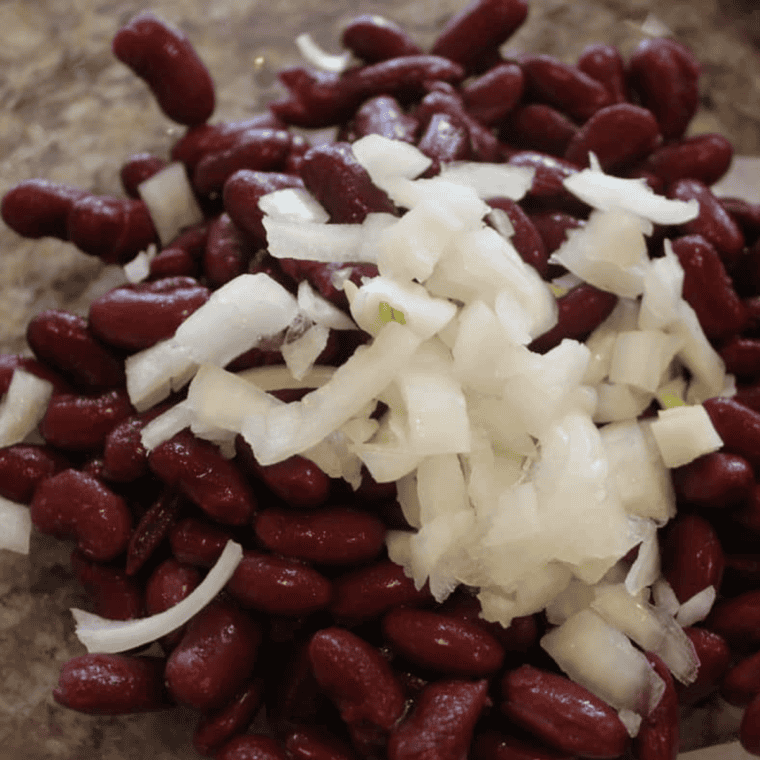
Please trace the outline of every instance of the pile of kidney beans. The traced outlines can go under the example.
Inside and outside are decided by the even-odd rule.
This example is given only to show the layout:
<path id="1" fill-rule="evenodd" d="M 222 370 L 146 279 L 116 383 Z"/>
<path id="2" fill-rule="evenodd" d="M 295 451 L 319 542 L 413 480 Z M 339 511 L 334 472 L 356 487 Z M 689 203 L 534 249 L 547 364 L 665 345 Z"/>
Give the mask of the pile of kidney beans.
<path id="1" fill-rule="evenodd" d="M 573 66 L 543 54 L 503 60 L 498 47 L 524 22 L 525 0 L 476 0 L 448 23 L 429 51 L 423 51 L 400 27 L 374 17 L 359 17 L 345 27 L 342 42 L 362 63 L 339 75 L 296 66 L 279 74 L 288 95 L 261 114 L 239 122 L 206 123 L 215 108 L 212 78 L 184 35 L 147 13 L 117 31 L 114 54 L 146 81 L 167 116 L 188 128 L 167 157 L 143 154 L 129 158 L 121 172 L 125 198 L 106 197 L 39 179 L 21 182 L 2 198 L 2 218 L 19 235 L 58 237 L 109 263 L 124 263 L 159 239 L 136 187 L 173 160 L 183 163 L 206 218 L 159 249 L 146 282 L 119 287 L 93 302 L 87 319 L 53 309 L 33 318 L 26 334 L 34 357 L 0 356 L 0 389 L 4 394 L 17 367 L 52 381 L 55 390 L 39 429 L 45 444 L 18 444 L 0 450 L 0 495 L 29 506 L 36 529 L 75 542 L 71 566 L 100 616 L 125 620 L 158 613 L 181 601 L 198 585 L 230 537 L 244 545 L 244 558 L 222 594 L 181 629 L 159 641 L 164 656 L 87 654 L 65 663 L 54 698 L 71 709 L 102 716 L 188 705 L 201 713 L 192 740 L 197 752 L 223 760 L 424 760 L 541 760 L 577 757 L 667 760 L 678 753 L 678 705 L 694 705 L 718 692 L 732 704 L 747 707 L 739 736 L 747 750 L 760 754 L 760 493 L 755 481 L 760 457 L 760 205 L 714 196 L 709 188 L 731 163 L 732 147 L 721 135 L 683 136 L 698 106 L 699 65 L 690 51 L 671 39 L 645 39 L 627 61 L 610 45 L 591 44 Z M 739 384 L 737 395 L 704 403 L 726 446 L 673 472 L 680 514 L 661 532 L 663 572 L 682 602 L 712 583 L 720 597 L 707 621 L 686 630 L 702 661 L 696 682 L 687 687 L 675 683 L 656 655 L 649 659 L 667 684 L 662 701 L 631 741 L 615 711 L 561 674 L 537 643 L 547 625 L 541 614 L 518 618 L 507 628 L 483 621 L 471 590 L 462 587 L 441 605 L 413 584 L 384 554 L 384 531 L 406 527 L 391 484 L 376 484 L 367 474 L 356 493 L 299 456 L 262 468 L 241 439 L 233 460 L 185 430 L 147 454 L 139 441 L 142 427 L 183 395 L 138 414 L 125 391 L 124 358 L 172 335 L 179 322 L 205 302 L 211 291 L 243 272 L 266 272 L 293 291 L 303 277 L 340 308 L 348 304 L 330 278 L 336 266 L 269 257 L 257 202 L 263 194 L 285 187 L 307 187 L 338 223 L 360 222 L 369 211 L 399 212 L 351 156 L 349 142 L 371 132 L 410 142 L 434 160 L 429 176 L 444 162 L 464 159 L 502 162 L 536 169 L 531 191 L 520 204 L 501 197 L 490 202 L 510 215 L 517 251 L 547 279 L 562 271 L 547 261 L 569 230 L 582 226 L 590 209 L 564 191 L 561 180 L 587 164 L 590 150 L 609 173 L 643 178 L 659 193 L 701 204 L 698 218 L 676 228 L 658 228 L 649 241 L 652 256 L 662 255 L 662 239 L 669 237 L 685 272 L 684 295 Z M 531 347 L 545 352 L 565 337 L 582 339 L 609 314 L 617 299 L 586 284 L 559 299 L 559 324 Z M 319 362 L 338 364 L 369 337 L 359 331 L 332 337 Z M 231 370 L 282 362 L 279 351 L 259 347 L 238 357 Z M 314 147 L 290 126 L 339 128 L 336 143 Z M 264 705 L 272 735 L 245 733 Z M 371 265 L 356 264 L 351 279 L 377 272 Z M 300 392 L 280 391 L 280 398 L 294 400 Z"/>

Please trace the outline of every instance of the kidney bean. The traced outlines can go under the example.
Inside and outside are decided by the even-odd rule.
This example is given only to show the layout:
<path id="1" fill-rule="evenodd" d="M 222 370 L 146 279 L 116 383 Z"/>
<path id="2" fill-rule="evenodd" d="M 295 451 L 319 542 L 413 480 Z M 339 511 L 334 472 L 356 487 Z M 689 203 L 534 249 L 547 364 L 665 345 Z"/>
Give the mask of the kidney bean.
<path id="1" fill-rule="evenodd" d="M 228 214 L 223 213 L 214 220 L 210 226 L 207 244 L 203 257 L 203 270 L 207 281 L 212 288 L 218 288 L 238 276 L 247 272 L 248 268 L 248 263 L 254 252 L 230 218 Z"/>
<path id="2" fill-rule="evenodd" d="M 515 231 L 510 240 L 522 259 L 535 268 L 539 275 L 545 278 L 548 272 L 548 255 L 542 238 L 530 218 L 516 202 L 505 197 L 487 199 L 489 207 L 500 209 L 506 213 Z"/>
<path id="3" fill-rule="evenodd" d="M 723 208 L 727 211 L 739 226 L 745 236 L 746 242 L 750 245 L 755 245 L 760 235 L 760 204 L 754 203 L 750 203 L 744 199 L 725 197 L 720 197 L 719 202 Z M 702 181 L 709 185 L 711 183 L 702 179 Z M 754 292 L 758 292 L 756 288 Z"/>
<path id="4" fill-rule="evenodd" d="M 323 629 L 312 636 L 308 646 L 308 654 L 314 676 L 321 687 L 336 704 L 343 720 L 348 724 L 359 724 L 365 723 L 388 732 L 404 712 L 404 696 L 397 678 L 379 651 L 350 631 L 336 627 Z"/>
<path id="5" fill-rule="evenodd" d="M 342 45 L 349 50 L 357 57 L 368 63 L 374 63 L 402 56 L 418 55 L 423 52 L 403 28 L 394 22 L 376 15 L 360 15 L 353 19 L 344 27 L 341 38 Z"/>
<path id="6" fill-rule="evenodd" d="M 200 567 L 210 568 L 217 560 L 221 554 L 227 542 L 232 536 L 230 532 L 213 523 L 197 519 L 193 517 L 188 517 L 174 524 L 169 531 L 169 539 L 173 555 L 180 562 Z"/>
<path id="7" fill-rule="evenodd" d="M 313 512 L 298 512 L 275 508 L 265 509 L 256 516 L 255 529 L 258 539 L 270 550 L 285 556 L 317 563 L 338 565 L 362 563 L 373 559 L 383 550 L 386 530 L 382 522 L 375 515 L 341 506 L 328 506 Z"/>
<path id="8" fill-rule="evenodd" d="M 15 370 L 19 368 L 51 383 L 54 393 L 69 393 L 73 391 L 72 386 L 57 373 L 32 357 L 10 354 L 0 354 L 0 395 L 7 393 Z"/>
<path id="9" fill-rule="evenodd" d="M 524 87 L 524 77 L 519 66 L 513 63 L 503 62 L 491 68 L 479 77 L 467 81 L 461 88 L 461 93 L 467 112 L 484 125 L 493 126 L 504 120 L 520 100 Z"/>
<path id="10" fill-rule="evenodd" d="M 244 607 L 275 615 L 304 615 L 328 607 L 331 597 L 331 584 L 324 576 L 302 562 L 246 549 L 242 559 L 226 587 L 230 594 Z"/>
<path id="11" fill-rule="evenodd" d="M 564 187 L 563 182 L 566 178 L 576 173 L 581 167 L 559 158 L 535 151 L 519 151 L 508 160 L 509 165 L 531 168 L 535 170 L 534 180 L 528 193 L 532 198 L 548 199 L 562 198 L 568 195 Z"/>
<path id="12" fill-rule="evenodd" d="M 150 452 L 148 459 L 151 470 L 169 486 L 176 487 L 216 521 L 232 525 L 247 525 L 253 517 L 256 509 L 256 501 L 251 488 L 234 463 L 224 459 L 215 445 L 192 435 L 188 430 L 184 430 L 159 445 Z"/>
<path id="13" fill-rule="evenodd" d="M 168 165 L 167 160 L 149 153 L 140 153 L 131 156 L 122 166 L 120 172 L 120 178 L 123 189 L 129 198 L 139 199 L 138 186 L 142 183 L 156 174 Z"/>
<path id="14" fill-rule="evenodd" d="M 285 749 L 289 760 L 355 760 L 355 754 L 349 746 L 336 737 L 331 735 L 319 727 L 306 725 L 299 726 L 288 733 L 284 740 Z"/>
<path id="15" fill-rule="evenodd" d="M 305 67 L 292 67 L 280 71 L 277 77 L 288 93 L 286 97 L 268 104 L 269 109 L 276 118 L 287 124 L 308 128 L 324 128 L 341 123 L 348 119 L 358 103 L 342 84 L 341 76 L 337 73 L 313 70 Z"/>
<path id="16" fill-rule="evenodd" d="M 731 704 L 740 707 L 747 707 L 760 692 L 760 651 L 742 659 L 727 671 L 723 679 L 720 689 L 721 696 Z"/>
<path id="17" fill-rule="evenodd" d="M 557 300 L 558 310 L 558 322 L 554 327 L 534 340 L 529 346 L 530 350 L 540 353 L 545 353 L 557 345 L 565 338 L 582 340 L 609 316 L 617 302 L 617 296 L 609 292 L 600 290 L 586 283 L 582 283 Z"/>
<path id="18" fill-rule="evenodd" d="M 79 712 L 94 715 L 119 715 L 165 709 L 172 706 L 163 684 L 164 659 L 156 657 L 139 657 L 116 654 L 91 653 L 72 658 L 63 665 L 57 686 L 53 692 L 53 697 L 58 704 Z"/>
<path id="19" fill-rule="evenodd" d="M 562 156 L 578 131 L 578 127 L 569 118 L 552 106 L 540 103 L 528 103 L 516 107 L 508 117 L 501 131 L 503 138 L 521 150 L 529 149 L 558 156 Z"/>
<path id="20" fill-rule="evenodd" d="M 438 173 L 441 164 L 461 160 L 471 159 L 470 140 L 466 127 L 462 121 L 448 114 L 439 113 L 432 116 L 417 145 L 418 149 L 433 160 L 433 164 L 424 176 L 432 176 Z"/>
<path id="21" fill-rule="evenodd" d="M 684 603 L 695 594 L 712 585 L 717 591 L 720 587 L 724 566 L 723 551 L 716 532 L 709 522 L 700 516 L 692 514 L 680 514 L 668 525 L 662 547 L 662 573 L 671 586 L 680 602 Z"/>
<path id="22" fill-rule="evenodd" d="M 749 497 L 744 505 L 739 509 L 733 512 L 731 516 L 743 532 L 749 531 L 754 536 L 760 535 L 760 487 L 754 484 L 750 491 Z"/>
<path id="23" fill-rule="evenodd" d="M 210 289 L 200 284 L 193 277 L 178 276 L 116 287 L 93 301 L 90 307 L 88 322 L 90 330 L 97 338 L 113 346 L 130 351 L 139 351 L 149 347 L 161 340 L 171 337 L 182 322 L 209 299 Z"/>
<path id="24" fill-rule="evenodd" d="M 696 680 L 688 685 L 677 683 L 676 687 L 679 701 L 683 704 L 691 705 L 701 701 L 716 690 L 729 667 L 731 659 L 731 652 L 725 640 L 720 636 L 704 628 L 698 627 L 686 627 L 684 630 L 694 647 L 700 662 Z"/>
<path id="25" fill-rule="evenodd" d="M 82 252 L 99 258 L 108 264 L 123 264 L 134 258 L 138 253 L 147 249 L 149 245 L 159 243 L 158 236 L 148 209 L 143 200 L 118 198 L 107 196 L 97 196 L 88 194 L 73 202 L 67 216 L 67 238 Z"/>
<path id="26" fill-rule="evenodd" d="M 179 703 L 205 712 L 221 708 L 231 700 L 249 679 L 255 664 L 262 634 L 260 627 L 249 615 L 226 602 L 216 600 L 204 608 L 189 622 L 183 638 L 170 655 L 166 664 L 165 677 L 168 690 Z"/>
<path id="27" fill-rule="evenodd" d="M 425 687 L 419 696 L 411 715 L 392 730 L 388 739 L 388 760 L 415 760 L 432 756 L 446 760 L 456 760 L 466 756 L 476 723 L 489 701 L 487 691 L 489 683 L 485 680 L 472 681 L 454 680 L 442 680 Z"/>
<path id="28" fill-rule="evenodd" d="M 80 396 L 72 394 L 57 394 L 52 397 L 39 427 L 40 433 L 47 442 L 56 447 L 73 451 L 81 451 L 96 450 L 102 448 L 108 435 L 114 427 L 135 413 L 125 389 L 118 389 L 95 396 Z"/>
<path id="29" fill-rule="evenodd" d="M 43 445 L 17 444 L 0 449 L 0 496 L 18 503 L 29 504 L 37 484 L 47 477 L 51 476 L 70 466 L 66 458 L 59 452 L 48 446 Z"/>
<path id="30" fill-rule="evenodd" d="M 387 195 L 373 184 L 368 174 L 355 157 L 349 143 L 334 143 L 313 148 L 306 153 L 303 160 L 301 175 L 306 187 L 329 213 L 332 223 L 361 223 L 369 212 L 395 213 L 395 208 Z"/>
<path id="31" fill-rule="evenodd" d="M 733 147 L 726 138 L 718 134 L 704 134 L 682 138 L 664 145 L 653 151 L 642 165 L 663 180 L 667 185 L 682 179 L 691 178 L 699 181 L 708 186 L 718 181 L 728 169 L 733 156 Z"/>
<path id="32" fill-rule="evenodd" d="M 199 275 L 200 269 L 198 262 L 186 250 L 179 248 L 166 248 L 151 259 L 149 266 L 149 279 L 154 280 L 177 277 L 195 277 Z"/>
<path id="33" fill-rule="evenodd" d="M 388 559 L 382 559 L 375 563 L 340 576 L 333 581 L 333 595 L 329 610 L 335 619 L 355 621 L 377 618 L 386 612 L 400 605 L 427 604 L 434 600 L 426 585 L 417 591 L 412 580 L 405 575 L 402 567 Z"/>
<path id="34" fill-rule="evenodd" d="M 760 590 L 745 591 L 736 597 L 719 599 L 714 606 L 704 624 L 706 628 L 723 637 L 733 647 L 740 651 L 746 651 L 748 647 L 760 645 Z"/>
<path id="35" fill-rule="evenodd" d="M 139 521 L 131 537 L 127 550 L 126 571 L 127 575 L 134 575 L 150 557 L 165 538 L 171 528 L 175 524 L 184 502 L 179 495 L 167 489 L 159 497 L 148 509 Z"/>
<path id="36" fill-rule="evenodd" d="M 379 275 L 378 268 L 374 264 L 354 263 L 325 263 L 283 258 L 279 260 L 283 271 L 297 282 L 306 279 L 309 283 L 319 294 L 339 308 L 348 311 L 348 301 L 343 291 L 336 288 L 332 278 L 333 274 L 339 271 L 350 270 L 349 280 L 360 286 L 363 277 L 371 278 Z M 347 345 L 352 335 L 359 336 L 363 335 L 362 331 L 355 332 L 341 331 L 341 343 Z"/>
<path id="37" fill-rule="evenodd" d="M 619 50 L 614 46 L 601 43 L 592 43 L 584 48 L 576 63 L 579 70 L 598 81 L 605 86 L 612 103 L 626 103 L 629 99 L 628 87 L 626 80 L 625 65 Z"/>
<path id="38" fill-rule="evenodd" d="M 192 740 L 194 749 L 201 755 L 211 755 L 236 734 L 246 729 L 258 711 L 263 701 L 263 680 L 255 679 L 241 689 L 230 702 L 220 709 L 202 716 L 195 729 Z"/>
<path id="39" fill-rule="evenodd" d="M 645 655 L 655 671 L 665 683 L 665 690 L 658 704 L 643 719 L 638 733 L 633 742 L 633 748 L 637 760 L 675 760 L 678 754 L 680 738 L 678 698 L 671 673 L 668 668 L 657 655 L 649 652 Z"/>
<path id="40" fill-rule="evenodd" d="M 564 153 L 564 158 L 581 166 L 589 166 L 589 151 L 594 153 L 605 171 L 611 171 L 626 167 L 651 153 L 661 140 L 657 122 L 650 110 L 627 103 L 618 103 L 600 109 L 593 114 L 571 139 Z"/>
<path id="41" fill-rule="evenodd" d="M 377 134 L 390 139 L 395 139 L 410 143 L 415 143 L 418 135 L 419 125 L 416 118 L 404 113 L 398 101 L 394 97 L 382 95 L 369 99 L 358 108 L 351 123 L 351 133 L 354 140 L 370 134 Z"/>
<path id="42" fill-rule="evenodd" d="M 31 520 L 37 529 L 61 539 L 75 539 L 80 550 L 88 559 L 105 562 L 115 558 L 125 550 L 131 533 L 132 523 L 131 514 L 124 500 L 94 478 L 74 469 L 66 469 L 42 481 L 36 489 L 30 505 Z"/>
<path id="43" fill-rule="evenodd" d="M 147 582 L 145 590 L 145 602 L 146 610 L 149 615 L 158 614 L 174 606 L 187 597 L 200 583 L 202 579 L 202 574 L 197 568 L 174 559 L 170 558 L 159 564 L 151 574 Z"/>
<path id="44" fill-rule="evenodd" d="M 658 121 L 662 135 L 667 139 L 682 137 L 699 104 L 698 80 L 700 75 L 700 65 L 689 49 L 674 40 L 665 38 L 654 38 L 641 41 L 629 58 L 629 84 L 639 95 L 644 106 L 654 113 Z"/>
<path id="45" fill-rule="evenodd" d="M 414 664 L 453 676 L 460 676 L 476 678 L 490 676 L 499 670 L 504 660 L 504 650 L 498 641 L 481 627 L 464 620 L 425 610 L 405 608 L 398 608 L 385 614 L 382 625 L 384 636 L 395 651 Z"/>
<path id="46" fill-rule="evenodd" d="M 757 412 L 760 412 L 760 384 L 745 385 L 737 384 L 737 391 L 733 399 L 737 402 Z"/>
<path id="47" fill-rule="evenodd" d="M 545 247 L 547 257 L 559 248 L 566 239 L 568 231 L 584 226 L 584 221 L 562 211 L 533 211 L 527 214 L 531 222 L 541 237 Z"/>
<path id="48" fill-rule="evenodd" d="M 291 147 L 292 139 L 291 134 L 284 129 L 253 128 L 236 135 L 233 143 L 221 150 L 206 153 L 196 164 L 192 176 L 194 189 L 202 196 L 208 196 L 221 191 L 227 179 L 237 171 L 243 169 L 258 171 L 277 171 L 283 168 Z"/>
<path id="49" fill-rule="evenodd" d="M 680 502 L 707 509 L 729 509 L 740 505 L 749 499 L 754 486 L 754 477 L 752 469 L 748 462 L 741 456 L 721 451 L 706 454 L 687 464 L 670 471 L 677 498 Z"/>
<path id="50" fill-rule="evenodd" d="M 208 71 L 185 34 L 149 12 L 143 12 L 133 18 L 116 33 L 112 46 L 114 55 L 148 85 L 162 110 L 167 117 L 180 124 L 193 125 L 205 122 L 213 113 L 215 102 L 213 82 Z"/>
<path id="51" fill-rule="evenodd" d="M 550 746 L 570 754 L 591 758 L 616 758 L 623 754 L 629 741 L 629 734 L 615 711 L 608 705 L 583 687 L 558 674 L 541 670 L 530 665 L 524 665 L 517 669 L 507 672 L 502 681 L 502 713 Z"/>
<path id="52" fill-rule="evenodd" d="M 760 377 L 760 339 L 734 336 L 721 347 L 719 353 L 726 365 L 726 371 L 742 379 L 749 380 Z"/>
<path id="53" fill-rule="evenodd" d="M 247 734 L 232 738 L 218 750 L 214 756 L 215 760 L 288 760 L 282 746 L 275 740 L 268 736 L 261 734 Z"/>
<path id="54" fill-rule="evenodd" d="M 718 434 L 724 442 L 723 450 L 743 457 L 755 468 L 760 467 L 760 413 L 753 410 L 732 398 L 716 397 L 706 400 L 703 404 Z"/>
<path id="55" fill-rule="evenodd" d="M 123 361 L 111 351 L 97 341 L 84 318 L 61 310 L 46 310 L 31 319 L 26 332 L 27 341 L 39 360 L 48 364 L 65 375 L 81 388 L 88 391 L 99 391 L 114 388 L 124 384 L 125 380 Z"/>
<path id="56" fill-rule="evenodd" d="M 16 233 L 27 238 L 53 237 L 63 240 L 69 240 L 67 222 L 70 210 L 75 202 L 89 195 L 86 190 L 43 179 L 29 179 L 16 184 L 3 196 L 0 211 L 3 221 Z"/>
<path id="57" fill-rule="evenodd" d="M 144 613 L 143 587 L 121 570 L 89 561 L 79 550 L 74 550 L 71 555 L 71 566 L 76 579 L 84 588 L 93 601 L 95 613 L 109 620 L 128 620 L 142 617 Z"/>
<path id="58" fill-rule="evenodd" d="M 458 13 L 450 18 L 432 46 L 431 52 L 435 55 L 442 56 L 460 64 L 469 72 L 477 71 L 497 53 L 499 48 L 522 24 L 527 16 L 528 8 L 525 0 L 473 0 Z"/>
<path id="59" fill-rule="evenodd" d="M 488 730 L 475 737 L 471 750 L 473 760 L 574 760 L 570 755 L 544 746 L 492 730 Z"/>
<path id="60" fill-rule="evenodd" d="M 223 188 L 224 208 L 236 226 L 249 237 L 253 244 L 263 246 L 266 241 L 266 233 L 262 224 L 263 213 L 257 204 L 263 195 L 279 190 L 290 188 L 304 188 L 304 183 L 300 177 L 274 172 L 260 172 L 249 170 L 239 170 L 228 179 Z"/>

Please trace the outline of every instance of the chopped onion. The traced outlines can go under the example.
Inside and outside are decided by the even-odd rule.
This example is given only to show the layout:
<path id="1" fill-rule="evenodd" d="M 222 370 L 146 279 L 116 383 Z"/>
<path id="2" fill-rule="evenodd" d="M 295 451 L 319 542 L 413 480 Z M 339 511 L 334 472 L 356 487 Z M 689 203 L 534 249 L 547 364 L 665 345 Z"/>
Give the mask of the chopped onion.
<path id="1" fill-rule="evenodd" d="M 241 545 L 229 540 L 217 561 L 200 584 L 184 599 L 171 608 L 150 617 L 127 621 L 108 620 L 97 615 L 75 608 L 70 609 L 76 622 L 76 635 L 89 652 L 116 653 L 126 651 L 155 641 L 183 625 L 208 604 L 222 589 L 233 574 L 243 556 Z"/>
<path id="2" fill-rule="evenodd" d="M 720 449 L 723 442 L 714 427 L 707 412 L 701 404 L 694 406 L 681 406 L 660 410 L 657 420 L 652 421 L 650 428 L 666 465 L 671 468 L 678 467 L 692 461 L 700 456 Z"/>
<path id="3" fill-rule="evenodd" d="M 191 425 L 196 418 L 196 413 L 186 400 L 174 405 L 145 425 L 141 432 L 141 443 L 148 453 L 162 443 L 171 438 L 182 430 Z"/>
<path id="4" fill-rule="evenodd" d="M 415 147 L 403 141 L 390 139 L 376 134 L 369 134 L 352 143 L 351 148 L 356 159 L 368 173 L 374 184 L 381 189 L 388 191 L 397 179 L 413 180 L 427 170 L 432 165 L 432 160 Z"/>
<path id="5" fill-rule="evenodd" d="M 330 330 L 323 325 L 314 324 L 310 327 L 298 338 L 294 341 L 285 343 L 281 349 L 286 365 L 295 379 L 299 380 L 303 378 L 314 365 L 316 360 L 324 350 L 327 344 Z"/>
<path id="6" fill-rule="evenodd" d="M 54 388 L 50 382 L 20 368 L 15 368 L 8 389 L 0 406 L 0 447 L 6 447 L 22 442 L 37 426 L 44 416 Z"/>
<path id="7" fill-rule="evenodd" d="M 264 195 L 259 200 L 259 208 L 269 217 L 291 222 L 312 223 L 328 223 L 330 216 L 313 195 L 303 188 L 287 188 Z"/>
<path id="8" fill-rule="evenodd" d="M 240 371 L 237 376 L 255 385 L 260 389 L 264 391 L 287 389 L 318 388 L 326 384 L 335 374 L 336 368 L 331 366 L 314 365 L 301 380 L 294 378 L 286 367 L 279 365 L 274 365 Z"/>
<path id="9" fill-rule="evenodd" d="M 349 67 L 351 59 L 351 53 L 347 51 L 339 55 L 329 54 L 320 47 L 308 33 L 302 33 L 297 36 L 295 41 L 299 51 L 306 61 L 318 69 L 325 71 L 339 74 L 343 72 Z"/>
<path id="10" fill-rule="evenodd" d="M 677 623 L 683 627 L 691 626 L 705 619 L 708 615 L 715 601 L 717 594 L 714 586 L 709 586 L 694 595 L 680 606 L 675 616 Z"/>
<path id="11" fill-rule="evenodd" d="M 326 262 L 356 262 L 377 263 L 376 257 L 362 258 L 364 233 L 361 224 L 324 224 L 316 222 L 304 222 L 265 215 L 262 220 L 266 233 L 269 253 L 276 258 L 292 258 L 303 260 Z M 364 249 L 365 254 L 371 249 Z"/>
<path id="12" fill-rule="evenodd" d="M 0 496 L 0 548 L 22 554 L 29 554 L 32 525 L 29 507 L 23 504 L 19 504 L 4 497 Z"/>
<path id="13" fill-rule="evenodd" d="M 644 532 L 644 538 L 639 546 L 637 556 L 625 578 L 624 585 L 626 590 L 632 597 L 636 597 L 650 587 L 660 577 L 660 561 L 659 544 L 657 538 L 657 530 L 655 522 L 651 520 L 645 520 L 643 528 Z"/>
<path id="14" fill-rule="evenodd" d="M 336 330 L 354 330 L 357 326 L 345 313 L 314 291 L 308 281 L 304 280 L 299 285 L 297 293 L 298 305 L 303 314 L 315 323 Z"/>
<path id="15" fill-rule="evenodd" d="M 443 164 L 439 175 L 443 180 L 472 188 L 483 199 L 502 197 L 506 197 L 516 201 L 522 199 L 530 188 L 532 184 L 535 172 L 533 168 L 483 162 L 468 162 L 464 161 Z"/>

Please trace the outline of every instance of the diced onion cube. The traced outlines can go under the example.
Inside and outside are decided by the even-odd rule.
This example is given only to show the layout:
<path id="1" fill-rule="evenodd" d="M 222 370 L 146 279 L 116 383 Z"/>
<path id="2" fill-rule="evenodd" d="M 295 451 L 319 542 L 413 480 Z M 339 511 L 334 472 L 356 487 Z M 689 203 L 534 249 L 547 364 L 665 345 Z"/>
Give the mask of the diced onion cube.
<path id="1" fill-rule="evenodd" d="M 659 448 L 666 466 L 673 468 L 682 466 L 705 454 L 716 451 L 722 447 L 723 442 L 714 427 L 707 412 L 701 404 L 693 406 L 681 406 L 668 409 L 661 409 L 658 414 L 658 418 L 651 423 L 651 431 Z"/>

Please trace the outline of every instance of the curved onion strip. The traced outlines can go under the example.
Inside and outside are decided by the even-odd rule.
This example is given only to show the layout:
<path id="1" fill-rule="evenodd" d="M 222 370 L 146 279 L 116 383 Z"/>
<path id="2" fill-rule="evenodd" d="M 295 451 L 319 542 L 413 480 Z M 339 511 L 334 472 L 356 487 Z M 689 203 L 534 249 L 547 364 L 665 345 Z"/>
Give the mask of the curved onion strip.
<path id="1" fill-rule="evenodd" d="M 5 549 L 22 554 L 29 554 L 29 549 L 32 526 L 30 511 L 26 505 L 17 503 L 0 496 L 0 549 Z"/>

